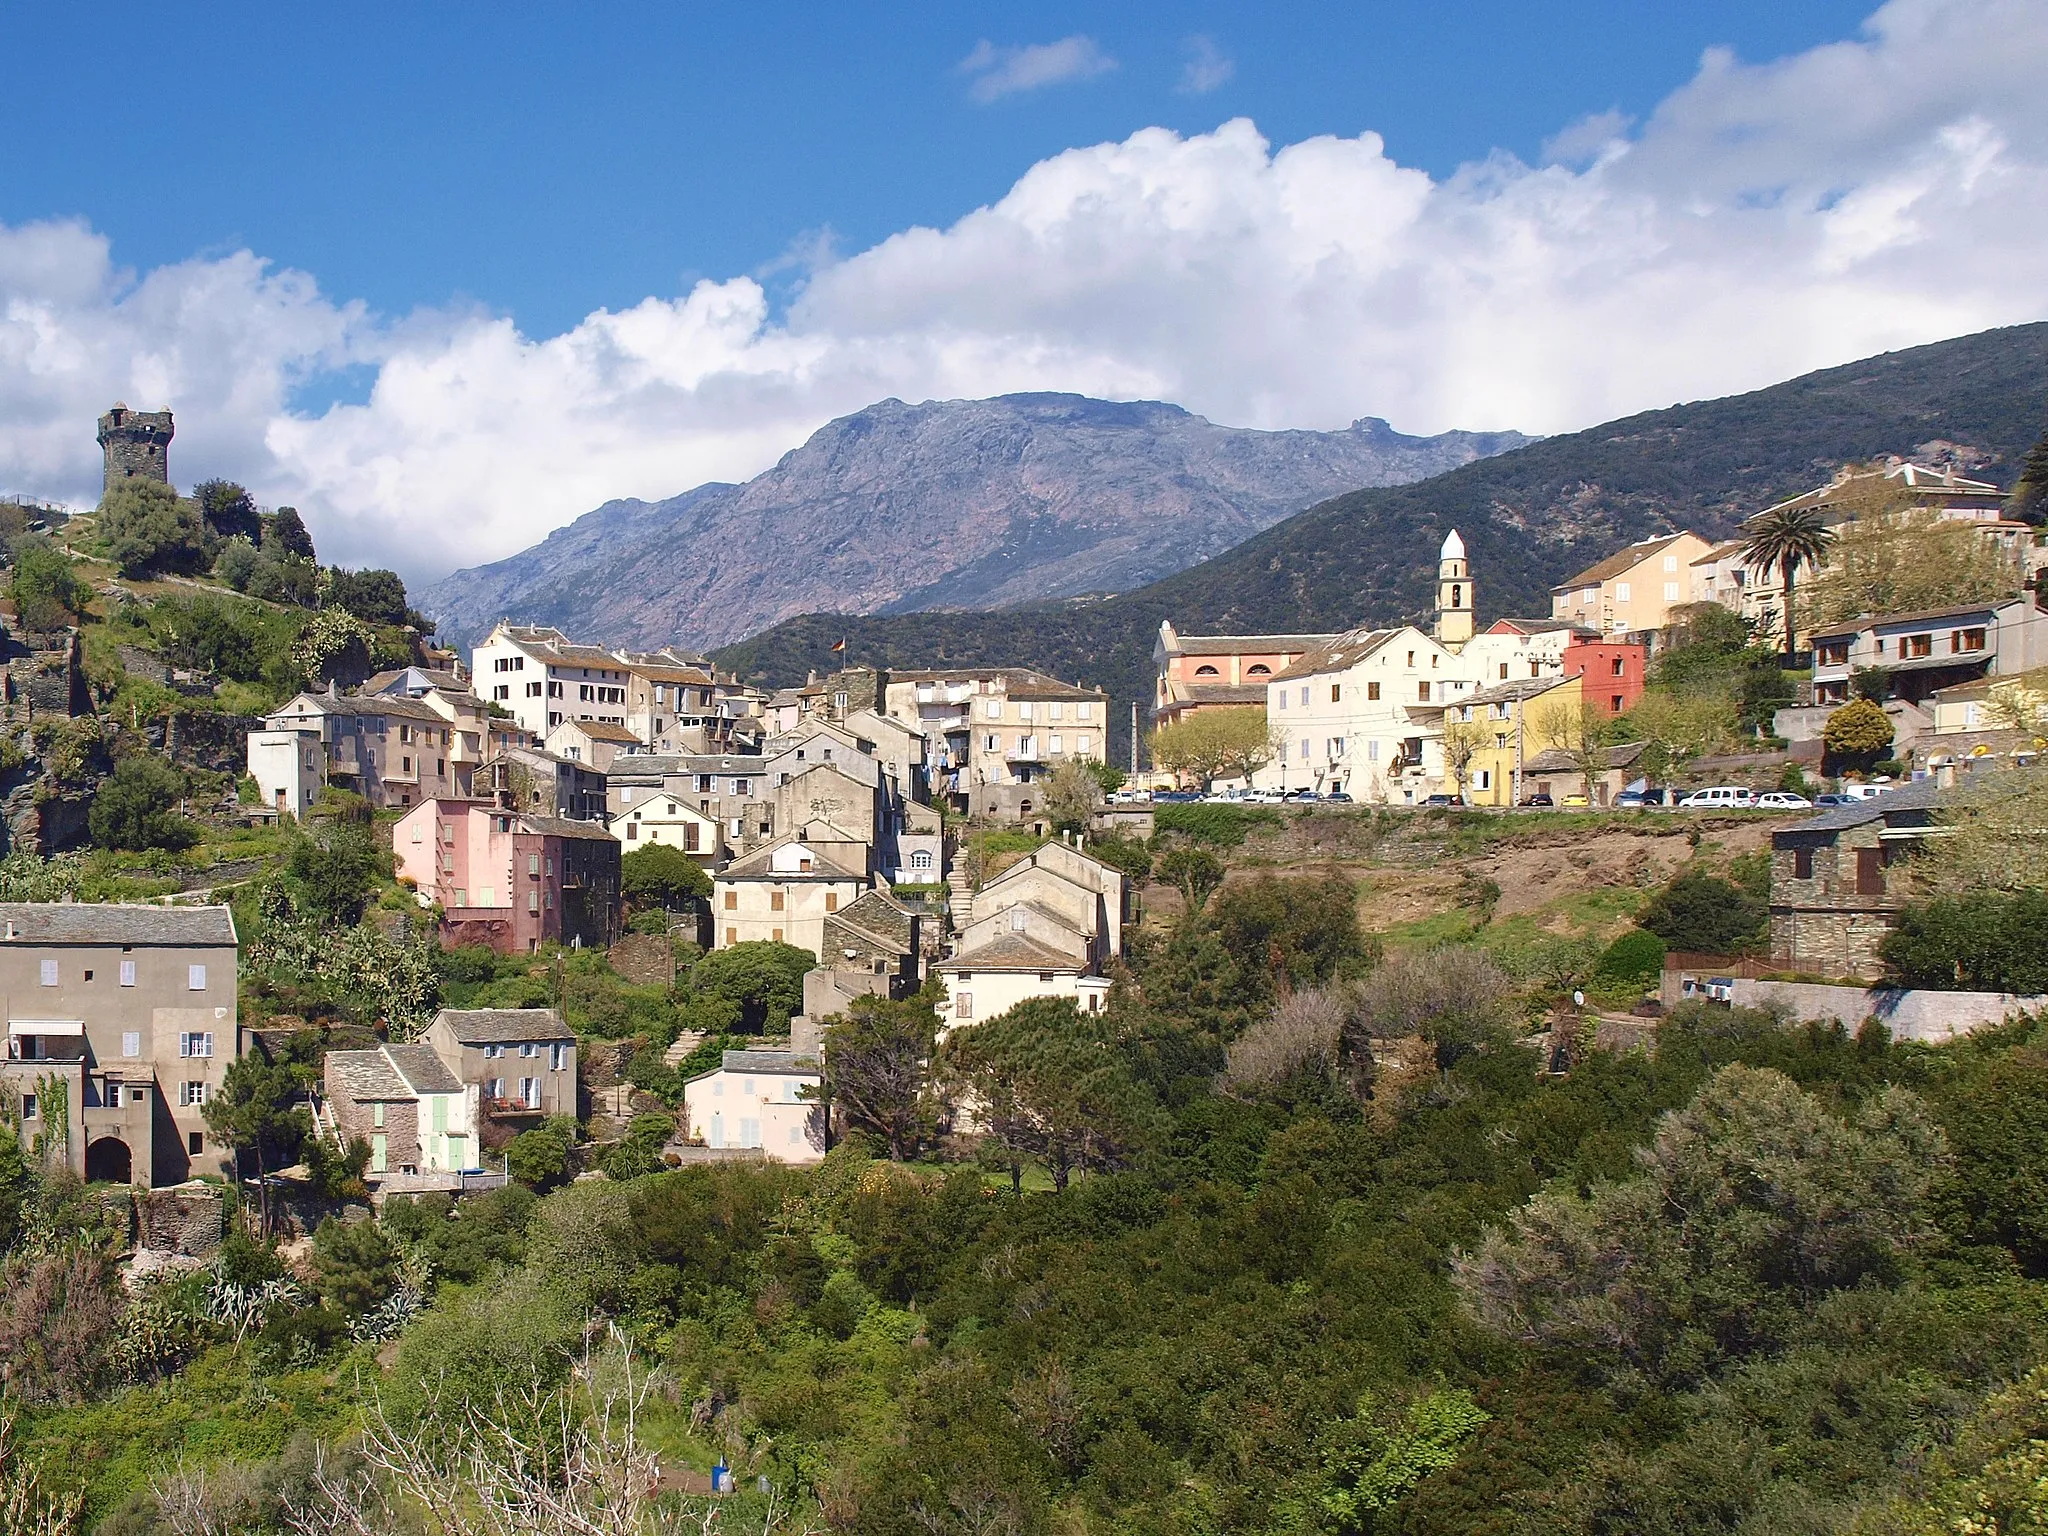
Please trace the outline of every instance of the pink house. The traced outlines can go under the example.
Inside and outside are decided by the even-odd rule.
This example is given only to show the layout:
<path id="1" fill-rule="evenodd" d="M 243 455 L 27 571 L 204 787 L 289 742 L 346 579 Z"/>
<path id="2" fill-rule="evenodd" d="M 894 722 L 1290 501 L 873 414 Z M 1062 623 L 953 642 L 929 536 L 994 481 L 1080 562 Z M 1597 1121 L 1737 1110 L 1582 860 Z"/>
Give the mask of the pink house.
<path id="1" fill-rule="evenodd" d="M 1169 621 L 1162 621 L 1154 655 L 1157 672 L 1154 712 L 1155 723 L 1163 726 L 1204 708 L 1267 705 L 1267 682 L 1312 650 L 1336 639 L 1332 635 L 1181 636 Z"/>
<path id="2" fill-rule="evenodd" d="M 393 845 L 398 874 L 413 883 L 421 904 L 442 908 L 441 937 L 447 944 L 483 944 L 501 953 L 533 952 L 543 944 L 607 945 L 616 937 L 621 845 L 601 824 L 514 811 L 486 801 L 436 797 L 417 806 L 395 825 Z"/>

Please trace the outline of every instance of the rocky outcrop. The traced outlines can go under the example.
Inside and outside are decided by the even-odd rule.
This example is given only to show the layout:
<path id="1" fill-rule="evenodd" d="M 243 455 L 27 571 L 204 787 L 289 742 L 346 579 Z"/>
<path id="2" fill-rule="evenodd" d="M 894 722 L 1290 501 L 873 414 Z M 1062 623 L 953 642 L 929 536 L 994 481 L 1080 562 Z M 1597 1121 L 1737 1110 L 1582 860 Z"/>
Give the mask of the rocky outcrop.
<path id="1" fill-rule="evenodd" d="M 910 405 L 891 399 L 829 424 L 767 472 L 744 485 L 707 485 L 665 502 L 618 501 L 594 511 L 519 556 L 451 576 L 417 594 L 446 637 L 467 643 L 501 617 L 554 624 L 582 638 L 620 645 L 720 645 L 802 612 L 872 613 L 995 608 L 1041 599 L 1126 590 L 1193 565 L 1333 493 L 1410 482 L 1525 443 L 1520 433 L 1452 433 L 1428 438 L 1406 437 L 1374 418 L 1335 432 L 1261 431 L 1218 426 L 1177 407 L 1154 402 L 1112 403 L 1072 395 L 1036 394 Z"/>

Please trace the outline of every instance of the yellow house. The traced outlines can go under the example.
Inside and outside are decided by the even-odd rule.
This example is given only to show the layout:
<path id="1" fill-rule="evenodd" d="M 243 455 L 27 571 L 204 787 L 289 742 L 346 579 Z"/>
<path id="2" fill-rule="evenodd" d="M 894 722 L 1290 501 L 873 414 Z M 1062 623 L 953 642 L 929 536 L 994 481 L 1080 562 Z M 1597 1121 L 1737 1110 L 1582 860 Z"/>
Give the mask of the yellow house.
<path id="1" fill-rule="evenodd" d="M 1641 541 L 1619 551 L 1552 589 L 1552 617 L 1598 629 L 1604 636 L 1664 629 L 1670 622 L 1670 610 L 1693 601 L 1693 565 L 1709 554 L 1713 546 L 1695 533 L 1681 532 Z"/>
<path id="2" fill-rule="evenodd" d="M 1516 804 L 1523 796 L 1520 784 L 1524 763 L 1552 746 L 1541 728 L 1552 711 L 1575 716 L 1581 705 L 1581 676 L 1526 678 L 1496 684 L 1447 707 L 1444 712 L 1445 729 L 1476 728 L 1482 739 L 1467 768 L 1464 797 L 1466 804 L 1500 806 Z M 1442 790 L 1455 794 L 1456 785 L 1447 770 Z"/>

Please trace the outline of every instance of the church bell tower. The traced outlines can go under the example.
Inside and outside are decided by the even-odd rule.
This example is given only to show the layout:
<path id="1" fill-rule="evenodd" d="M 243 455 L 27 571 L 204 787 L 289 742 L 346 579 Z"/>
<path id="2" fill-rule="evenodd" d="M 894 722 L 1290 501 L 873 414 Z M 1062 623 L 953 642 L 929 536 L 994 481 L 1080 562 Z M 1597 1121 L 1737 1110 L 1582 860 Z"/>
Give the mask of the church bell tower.
<path id="1" fill-rule="evenodd" d="M 1459 647 L 1471 639 L 1475 633 L 1473 592 L 1465 546 L 1458 532 L 1454 528 L 1444 540 L 1440 551 L 1437 607 L 1436 638 L 1446 646 Z"/>

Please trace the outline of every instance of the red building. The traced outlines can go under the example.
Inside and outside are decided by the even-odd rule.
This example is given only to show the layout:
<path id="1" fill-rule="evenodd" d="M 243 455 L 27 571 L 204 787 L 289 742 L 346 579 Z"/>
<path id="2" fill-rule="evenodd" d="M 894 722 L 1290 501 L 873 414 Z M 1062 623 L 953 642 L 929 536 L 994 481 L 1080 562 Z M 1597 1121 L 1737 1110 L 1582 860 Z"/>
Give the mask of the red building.
<path id="1" fill-rule="evenodd" d="M 1581 698 L 1606 715 L 1619 715 L 1632 707 L 1645 689 L 1646 648 L 1640 644 L 1577 638 L 1560 655 L 1564 677 L 1582 677 Z"/>

